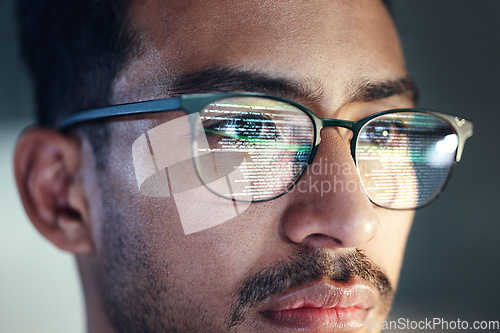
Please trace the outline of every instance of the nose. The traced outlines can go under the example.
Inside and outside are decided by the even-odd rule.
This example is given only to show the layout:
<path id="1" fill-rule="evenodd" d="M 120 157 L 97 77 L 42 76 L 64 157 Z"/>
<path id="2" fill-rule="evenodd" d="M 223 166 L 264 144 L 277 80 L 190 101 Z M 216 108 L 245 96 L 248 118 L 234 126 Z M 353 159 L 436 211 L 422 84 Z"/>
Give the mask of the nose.
<path id="1" fill-rule="evenodd" d="M 291 242 L 314 248 L 322 247 L 337 248 L 346 248 L 361 247 L 372 239 L 376 235 L 378 227 L 378 220 L 372 204 L 366 194 L 350 152 L 349 146 L 336 129 L 328 128 L 322 130 L 322 141 L 312 164 L 308 167 L 291 192 L 287 194 L 288 198 L 287 205 L 281 217 L 281 223 L 286 236 Z"/>

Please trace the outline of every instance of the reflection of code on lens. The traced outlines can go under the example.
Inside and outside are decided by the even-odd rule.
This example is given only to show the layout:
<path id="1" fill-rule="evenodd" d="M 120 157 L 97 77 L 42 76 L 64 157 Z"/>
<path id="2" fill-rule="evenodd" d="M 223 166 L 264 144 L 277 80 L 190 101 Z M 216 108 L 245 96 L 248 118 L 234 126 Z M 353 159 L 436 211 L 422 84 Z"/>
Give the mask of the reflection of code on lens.
<path id="1" fill-rule="evenodd" d="M 380 116 L 365 124 L 360 133 L 357 144 L 356 155 L 361 178 L 368 194 L 374 202 L 384 207 L 401 209 L 425 205 L 438 195 L 449 174 L 451 166 L 454 162 L 458 141 L 455 133 L 448 123 L 431 115 L 404 112 L 406 113 L 394 113 Z"/>
<path id="2" fill-rule="evenodd" d="M 214 179 L 218 179 L 233 171 L 229 184 L 229 192 L 217 193 L 228 198 L 247 201 L 255 201 L 266 200 L 280 195 L 291 187 L 305 167 L 310 154 L 314 138 L 314 129 L 311 119 L 302 111 L 289 104 L 270 99 L 250 97 L 238 97 L 225 99 L 209 105 L 200 113 L 203 128 L 196 131 L 195 141 L 206 140 L 211 159 L 196 160 L 197 171 L 205 184 Z M 202 149 L 198 143 L 194 146 Z"/>

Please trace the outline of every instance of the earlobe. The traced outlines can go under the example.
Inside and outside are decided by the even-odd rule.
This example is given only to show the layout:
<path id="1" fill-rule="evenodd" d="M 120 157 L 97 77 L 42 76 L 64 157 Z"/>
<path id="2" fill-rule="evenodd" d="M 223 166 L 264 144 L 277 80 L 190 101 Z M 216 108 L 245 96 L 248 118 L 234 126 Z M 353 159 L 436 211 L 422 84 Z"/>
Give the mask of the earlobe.
<path id="1" fill-rule="evenodd" d="M 78 142 L 52 130 L 40 128 L 30 128 L 22 134 L 15 149 L 14 164 L 16 182 L 25 209 L 32 222 L 39 232 L 61 249 L 78 254 L 89 254 L 93 252 L 93 246 L 85 193 L 78 175 L 80 164 L 80 150 Z"/>

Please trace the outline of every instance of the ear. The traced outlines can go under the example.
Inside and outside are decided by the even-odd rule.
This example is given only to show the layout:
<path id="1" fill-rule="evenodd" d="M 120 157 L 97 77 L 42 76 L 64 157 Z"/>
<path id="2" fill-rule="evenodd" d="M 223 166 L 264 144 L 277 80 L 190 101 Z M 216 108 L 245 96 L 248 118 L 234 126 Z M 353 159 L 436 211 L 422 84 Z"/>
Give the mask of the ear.
<path id="1" fill-rule="evenodd" d="M 80 148 L 77 140 L 66 137 L 55 131 L 42 128 L 32 128 L 27 130 L 21 135 L 15 150 L 14 163 L 15 177 L 23 205 L 30 219 L 38 231 L 59 248 L 78 254 L 90 254 L 94 250 L 88 216 L 87 202 L 81 181 L 77 176 L 80 166 Z"/>

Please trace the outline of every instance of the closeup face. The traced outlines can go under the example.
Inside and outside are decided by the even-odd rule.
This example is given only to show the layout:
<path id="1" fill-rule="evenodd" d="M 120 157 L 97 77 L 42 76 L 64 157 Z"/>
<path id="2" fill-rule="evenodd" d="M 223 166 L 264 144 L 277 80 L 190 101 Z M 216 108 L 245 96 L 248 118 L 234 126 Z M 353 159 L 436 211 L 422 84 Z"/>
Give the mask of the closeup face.
<path id="1" fill-rule="evenodd" d="M 114 328 L 120 332 L 287 332 L 291 331 L 324 332 L 364 331 L 366 319 L 381 320 L 387 316 L 401 266 L 405 245 L 414 211 L 385 209 L 372 204 L 365 192 L 350 153 L 351 132 L 335 126 L 321 130 L 321 143 L 309 172 L 304 174 L 299 187 L 272 201 L 241 204 L 216 196 L 202 185 L 192 163 L 184 163 L 181 168 L 167 168 L 167 177 L 158 178 L 142 187 L 151 149 L 158 165 L 160 159 L 188 160 L 190 152 L 190 124 L 183 112 L 159 115 L 119 117 L 109 121 L 111 135 L 105 170 L 94 170 L 92 150 L 83 142 L 82 170 L 94 245 L 94 255 L 79 257 L 84 284 L 96 286 Z M 319 117 L 356 121 L 381 110 L 413 107 L 413 92 L 405 85 L 407 74 L 395 29 L 382 2 L 370 0 L 348 1 L 170 1 L 135 1 L 129 12 L 130 21 L 139 37 L 141 52 L 129 61 L 114 82 L 113 99 L 114 104 L 168 97 L 172 94 L 235 91 L 260 92 L 286 98 L 306 106 Z M 334 189 L 324 193 L 317 184 L 328 184 Z M 182 184 L 198 190 L 191 192 L 178 189 Z M 161 126 L 169 126 L 170 131 L 157 132 Z"/>

